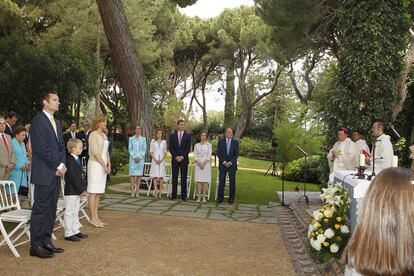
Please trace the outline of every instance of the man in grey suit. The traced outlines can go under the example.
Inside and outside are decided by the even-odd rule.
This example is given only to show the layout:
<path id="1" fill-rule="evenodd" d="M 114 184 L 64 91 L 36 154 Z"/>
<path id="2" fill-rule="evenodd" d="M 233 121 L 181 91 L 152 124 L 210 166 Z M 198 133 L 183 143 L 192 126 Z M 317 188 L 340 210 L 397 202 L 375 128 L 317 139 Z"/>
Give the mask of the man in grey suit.
<path id="1" fill-rule="evenodd" d="M 11 137 L 7 134 L 5 132 L 6 126 L 6 122 L 4 117 L 0 117 L 0 180 L 7 180 L 16 163 L 16 158 L 13 146 Z"/>

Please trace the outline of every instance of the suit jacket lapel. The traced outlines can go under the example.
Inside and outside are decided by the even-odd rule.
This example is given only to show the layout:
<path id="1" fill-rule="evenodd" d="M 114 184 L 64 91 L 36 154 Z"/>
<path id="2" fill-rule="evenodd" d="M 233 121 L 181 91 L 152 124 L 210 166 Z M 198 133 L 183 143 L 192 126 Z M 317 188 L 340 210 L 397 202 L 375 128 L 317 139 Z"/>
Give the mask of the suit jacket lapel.
<path id="1" fill-rule="evenodd" d="M 47 116 L 42 110 L 41 112 L 42 114 L 44 119 L 52 132 L 52 133 L 58 143 L 59 141 L 59 140 L 57 136 L 58 134 L 59 136 L 58 126 L 58 122 L 55 120 L 57 130 L 56 128 L 56 135 L 54 129 L 50 120 Z"/>

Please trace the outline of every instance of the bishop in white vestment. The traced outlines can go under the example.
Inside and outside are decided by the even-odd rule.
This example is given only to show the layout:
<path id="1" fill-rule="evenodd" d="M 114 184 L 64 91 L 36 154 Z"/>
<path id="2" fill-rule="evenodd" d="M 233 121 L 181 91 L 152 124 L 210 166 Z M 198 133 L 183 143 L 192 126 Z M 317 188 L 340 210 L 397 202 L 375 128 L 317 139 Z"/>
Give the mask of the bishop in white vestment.
<path id="1" fill-rule="evenodd" d="M 344 128 L 340 128 L 337 133 L 338 137 L 338 141 L 337 141 L 329 152 L 327 156 L 330 169 L 330 175 L 329 180 L 333 183 L 333 174 L 335 171 L 346 170 L 356 170 L 359 164 L 359 154 L 358 149 L 356 145 L 348 136 L 348 129 Z"/>

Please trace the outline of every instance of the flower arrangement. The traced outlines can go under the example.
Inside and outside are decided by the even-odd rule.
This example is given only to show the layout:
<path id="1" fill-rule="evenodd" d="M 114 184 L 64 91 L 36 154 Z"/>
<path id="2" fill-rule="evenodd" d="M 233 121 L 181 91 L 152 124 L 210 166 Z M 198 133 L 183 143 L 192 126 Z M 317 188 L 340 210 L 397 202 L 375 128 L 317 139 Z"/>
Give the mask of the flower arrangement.
<path id="1" fill-rule="evenodd" d="M 317 211 L 313 212 L 313 219 L 308 228 L 308 238 L 314 253 L 321 261 L 326 262 L 332 257 L 339 257 L 348 240 L 350 231 L 347 222 L 347 213 L 349 206 L 350 200 L 347 189 L 338 183 L 333 185 L 329 185 L 327 189 L 322 189 L 321 199 L 326 203 Z"/>

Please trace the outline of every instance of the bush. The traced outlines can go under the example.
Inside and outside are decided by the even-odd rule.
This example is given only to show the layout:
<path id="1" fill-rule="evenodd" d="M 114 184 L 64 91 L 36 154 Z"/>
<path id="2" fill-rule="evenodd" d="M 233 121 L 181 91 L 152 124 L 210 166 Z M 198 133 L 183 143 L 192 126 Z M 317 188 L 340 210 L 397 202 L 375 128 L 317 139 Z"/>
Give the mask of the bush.
<path id="1" fill-rule="evenodd" d="M 241 153 L 245 153 L 253 151 L 260 152 L 267 152 L 271 150 L 272 149 L 271 142 L 269 141 L 263 141 L 258 139 L 254 139 L 249 137 L 244 137 L 239 140 L 239 150 Z"/>
<path id="2" fill-rule="evenodd" d="M 291 181 L 304 182 L 304 173 L 305 161 L 303 157 L 299 159 L 295 160 L 288 163 L 285 170 L 285 179 Z M 320 183 L 319 176 L 320 174 L 318 169 L 321 161 L 320 157 L 315 155 L 316 156 L 309 156 L 307 159 L 307 183 Z"/>
<path id="3" fill-rule="evenodd" d="M 116 175 L 116 174 L 124 165 L 128 164 L 129 160 L 129 154 L 126 148 L 127 147 L 121 146 L 123 147 L 115 147 L 112 149 L 111 164 L 111 171 L 112 175 Z"/>

